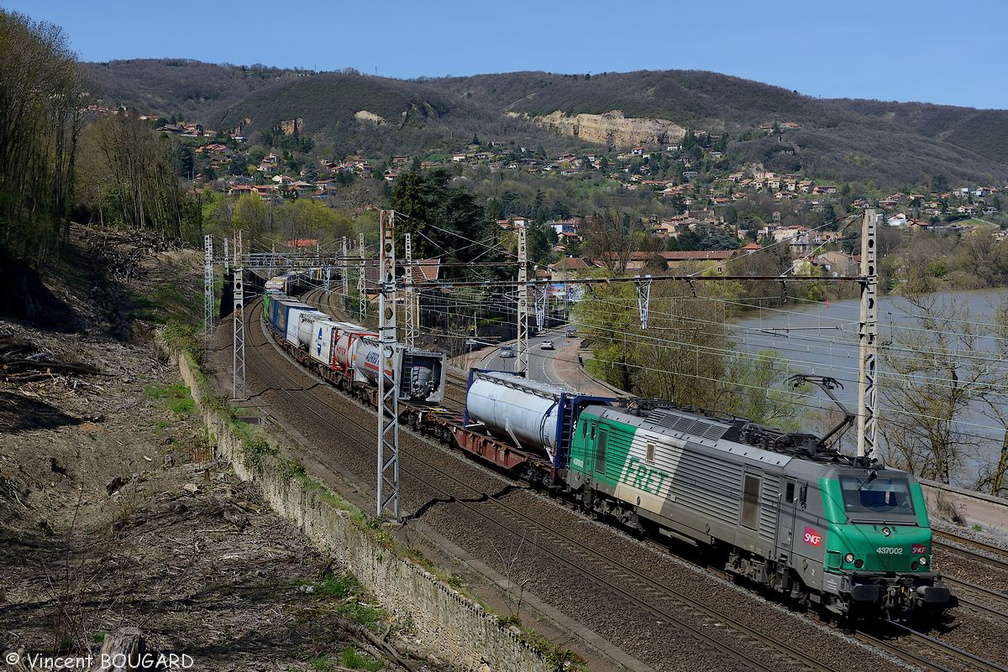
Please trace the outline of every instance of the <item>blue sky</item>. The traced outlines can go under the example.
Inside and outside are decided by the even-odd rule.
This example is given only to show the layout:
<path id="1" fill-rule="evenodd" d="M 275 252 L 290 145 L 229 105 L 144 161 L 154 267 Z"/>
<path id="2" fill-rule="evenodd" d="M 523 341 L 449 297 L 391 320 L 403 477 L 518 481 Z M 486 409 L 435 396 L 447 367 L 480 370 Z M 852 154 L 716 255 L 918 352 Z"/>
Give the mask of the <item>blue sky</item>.
<path id="1" fill-rule="evenodd" d="M 352 2 L 333 0 L 205 2 L 176 3 L 97 0 L 0 0 L 0 7 L 62 26 L 70 46 L 82 61 L 140 58 L 183 57 L 214 63 L 253 64 L 335 71 L 349 66 L 365 73 L 400 78 L 538 70 L 557 73 L 590 73 L 677 69 L 709 70 L 781 86 L 813 96 L 926 102 L 1008 110 L 1008 0 L 963 0 L 955 3 L 930 0 L 771 0 L 741 0 L 635 3 L 555 0 L 492 2 L 451 0 Z"/>

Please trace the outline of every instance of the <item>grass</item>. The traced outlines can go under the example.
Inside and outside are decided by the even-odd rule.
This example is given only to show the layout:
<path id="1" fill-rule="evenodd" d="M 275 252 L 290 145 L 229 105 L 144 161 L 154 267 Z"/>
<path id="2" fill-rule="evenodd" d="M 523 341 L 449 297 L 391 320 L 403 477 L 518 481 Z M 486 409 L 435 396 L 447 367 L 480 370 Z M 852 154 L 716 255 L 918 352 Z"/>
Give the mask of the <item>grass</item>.
<path id="1" fill-rule="evenodd" d="M 260 436 L 255 436 L 247 435 L 242 442 L 242 451 L 247 465 L 254 470 L 261 470 L 264 466 L 264 458 L 267 456 L 276 456 L 280 451 L 274 446 L 270 445 L 266 439 Z"/>
<path id="2" fill-rule="evenodd" d="M 340 656 L 340 662 L 342 666 L 348 668 L 375 671 L 382 669 L 384 666 L 382 662 L 373 658 L 369 655 L 360 653 L 353 646 L 348 646 L 341 651 Z"/>
<path id="3" fill-rule="evenodd" d="M 278 473 L 287 480 L 295 478 L 302 479 L 307 475 L 305 466 L 301 462 L 294 458 L 285 456 L 279 456 L 277 460 L 276 468 Z"/>
<path id="4" fill-rule="evenodd" d="M 367 628 L 372 629 L 385 620 L 386 614 L 384 610 L 379 607 L 348 600 L 343 602 L 337 607 L 336 612 L 338 615 Z"/>
<path id="5" fill-rule="evenodd" d="M 361 589 L 360 584 L 354 576 L 347 571 L 339 575 L 329 575 L 321 582 L 315 586 L 315 594 L 325 597 L 329 597 L 342 599 L 354 594 Z"/>
<path id="6" fill-rule="evenodd" d="M 369 597 L 354 575 L 347 571 L 337 575 L 328 575 L 318 583 L 314 585 L 311 594 L 330 605 L 333 613 L 340 617 L 370 629 L 387 619 L 387 614 L 384 609 L 369 602 Z"/>
<path id="7" fill-rule="evenodd" d="M 384 663 L 366 654 L 359 652 L 354 646 L 348 646 L 341 650 L 337 658 L 333 659 L 327 654 L 321 654 L 311 658 L 308 662 L 312 669 L 321 672 L 327 672 L 341 669 L 364 670 L 376 672 L 384 668 Z"/>
<path id="8" fill-rule="evenodd" d="M 145 387 L 145 393 L 153 399 L 164 401 L 166 407 L 175 414 L 180 416 L 189 415 L 195 411 L 195 402 L 192 397 L 186 384 L 182 383 L 161 387 Z"/>
<path id="9" fill-rule="evenodd" d="M 174 319 L 169 319 L 162 332 L 163 341 L 170 347 L 186 353 L 192 357 L 195 362 L 201 362 L 205 351 L 202 342 L 202 333 L 195 325 L 182 322 Z"/>
<path id="10" fill-rule="evenodd" d="M 131 293 L 129 299 L 130 315 L 131 319 L 139 319 L 156 324 L 166 325 L 173 321 L 189 324 L 198 322 L 202 320 L 202 306 L 198 304 L 190 293 L 186 291 L 184 285 L 173 283 L 163 283 L 158 285 L 152 294 Z"/>

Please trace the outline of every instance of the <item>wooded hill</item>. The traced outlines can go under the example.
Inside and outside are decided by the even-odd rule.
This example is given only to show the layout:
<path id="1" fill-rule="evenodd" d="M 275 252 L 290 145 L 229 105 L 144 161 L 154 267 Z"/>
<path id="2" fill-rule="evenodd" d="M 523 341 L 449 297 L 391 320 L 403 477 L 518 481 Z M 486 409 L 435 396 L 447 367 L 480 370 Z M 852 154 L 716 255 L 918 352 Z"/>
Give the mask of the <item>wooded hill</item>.
<path id="1" fill-rule="evenodd" d="M 130 105 L 148 113 L 200 122 L 215 130 L 229 130 L 248 120 L 243 132 L 252 138 L 284 121 L 299 118 L 320 152 L 338 156 L 360 153 L 373 158 L 402 154 L 420 155 L 463 150 L 473 137 L 554 151 L 602 151 L 599 146 L 541 128 L 529 119 L 558 111 L 568 115 L 622 111 L 626 117 L 664 118 L 684 127 L 730 136 L 727 158 L 735 164 L 758 162 L 778 172 L 799 172 L 823 180 L 874 182 L 895 188 L 927 183 L 934 174 L 944 174 L 953 183 L 1002 184 L 1008 176 L 1008 112 L 926 104 L 814 98 L 769 85 L 714 73 L 695 71 L 651 71 L 574 75 L 527 72 L 432 79 L 400 80 L 362 75 L 354 71 L 319 73 L 254 66 L 213 65 L 178 59 L 118 61 L 85 65 L 108 103 Z M 789 123 L 801 128 L 767 134 L 767 128 Z M 362 110 L 376 116 L 368 122 L 354 117 Z"/>

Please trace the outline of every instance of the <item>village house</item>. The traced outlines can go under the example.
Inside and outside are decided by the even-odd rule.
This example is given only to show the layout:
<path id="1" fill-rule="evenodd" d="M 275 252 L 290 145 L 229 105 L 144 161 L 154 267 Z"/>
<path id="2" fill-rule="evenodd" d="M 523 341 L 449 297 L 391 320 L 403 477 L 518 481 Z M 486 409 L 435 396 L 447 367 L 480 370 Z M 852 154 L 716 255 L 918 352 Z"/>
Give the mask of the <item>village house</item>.
<path id="1" fill-rule="evenodd" d="M 228 189 L 227 194 L 230 196 L 239 196 L 243 194 L 252 193 L 253 191 L 252 186 L 244 184 L 232 184 Z"/>
<path id="2" fill-rule="evenodd" d="M 907 226 L 908 219 L 905 213 L 898 213 L 888 218 L 887 218 L 886 222 L 888 226 L 903 228 Z"/>
<path id="3" fill-rule="evenodd" d="M 772 229 L 765 227 L 760 231 L 761 235 L 770 236 L 778 243 L 786 241 L 792 241 L 802 235 L 807 233 L 807 228 L 802 226 L 783 226 Z"/>
<path id="4" fill-rule="evenodd" d="M 565 234 L 573 234 L 577 235 L 580 223 L 579 220 L 571 218 L 572 219 L 558 220 L 554 220 L 546 223 L 546 225 L 554 229 L 558 236 Z"/>
<path id="5" fill-rule="evenodd" d="M 822 262 L 812 254 L 805 254 L 792 259 L 792 275 L 805 277 L 820 275 L 820 271 L 824 270 Z"/>
<path id="6" fill-rule="evenodd" d="M 646 266 L 658 257 L 663 258 L 668 272 L 674 274 L 695 272 L 709 267 L 719 273 L 724 272 L 726 262 L 737 254 L 737 250 L 702 250 L 698 251 L 676 251 L 632 252 L 625 272 L 630 275 L 643 274 Z"/>
<path id="7" fill-rule="evenodd" d="M 838 277 L 842 276 L 846 277 L 857 276 L 860 270 L 860 261 L 857 257 L 838 251 L 830 251 L 818 255 L 817 259 L 827 275 Z"/>
<path id="8" fill-rule="evenodd" d="M 565 257 L 548 267 L 551 279 L 556 282 L 561 282 L 574 279 L 578 277 L 580 273 L 588 269 L 596 267 L 581 257 Z"/>

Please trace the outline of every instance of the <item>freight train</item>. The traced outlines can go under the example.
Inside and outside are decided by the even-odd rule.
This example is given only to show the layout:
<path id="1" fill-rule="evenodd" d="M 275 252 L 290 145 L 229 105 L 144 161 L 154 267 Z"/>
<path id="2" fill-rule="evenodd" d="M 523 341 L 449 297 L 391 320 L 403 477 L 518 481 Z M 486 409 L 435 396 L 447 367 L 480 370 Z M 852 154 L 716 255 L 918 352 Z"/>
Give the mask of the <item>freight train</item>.
<path id="1" fill-rule="evenodd" d="M 684 540 L 708 551 L 723 561 L 727 572 L 773 589 L 804 604 L 817 604 L 835 614 L 854 617 L 934 615 L 955 603 L 939 574 L 932 571 L 932 536 L 921 486 L 913 475 L 865 459 L 844 456 L 814 435 L 780 432 L 743 419 L 713 417 L 658 401 L 581 395 L 507 372 L 470 370 L 463 414 L 436 406 L 443 400 L 444 362 L 433 353 L 414 352 L 409 360 L 421 363 L 415 372 L 404 359 L 410 392 L 401 408 L 403 421 L 513 475 L 572 502 L 591 514 L 611 519 L 632 530 Z M 351 351 L 367 360 L 376 344 L 375 335 L 358 326 L 336 323 L 309 306 L 284 298 L 267 298 L 266 320 L 299 359 L 345 389 L 374 386 L 377 367 L 360 369 Z"/>
<path id="2" fill-rule="evenodd" d="M 491 433 L 544 454 L 534 481 L 547 482 L 589 512 L 612 518 L 632 529 L 678 538 L 717 552 L 729 573 L 757 582 L 806 604 L 815 603 L 834 613 L 854 617 L 938 613 L 952 604 L 951 594 L 931 567 L 932 535 L 921 486 L 913 475 L 863 459 L 850 458 L 825 447 L 817 436 L 781 432 L 736 418 L 717 418 L 657 402 L 582 397 L 507 373 L 472 371 L 467 396 L 466 428 L 484 427 Z M 477 442 L 464 431 L 456 431 L 456 443 L 464 448 Z"/>
<path id="3" fill-rule="evenodd" d="M 265 282 L 264 288 L 267 293 L 288 295 L 298 293 L 307 286 L 305 274 L 297 271 L 292 271 L 282 275 L 274 276 Z"/>
<path id="4" fill-rule="evenodd" d="M 263 316 L 278 342 L 301 363 L 338 387 L 375 402 L 379 377 L 383 371 L 388 384 L 394 384 L 397 371 L 400 380 L 399 396 L 403 401 L 425 406 L 439 403 L 443 400 L 445 379 L 445 354 L 410 348 L 401 348 L 383 356 L 378 334 L 361 326 L 337 321 L 313 307 L 280 294 L 266 292 L 263 297 Z"/>

